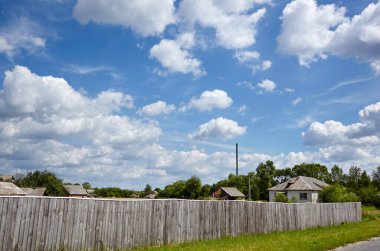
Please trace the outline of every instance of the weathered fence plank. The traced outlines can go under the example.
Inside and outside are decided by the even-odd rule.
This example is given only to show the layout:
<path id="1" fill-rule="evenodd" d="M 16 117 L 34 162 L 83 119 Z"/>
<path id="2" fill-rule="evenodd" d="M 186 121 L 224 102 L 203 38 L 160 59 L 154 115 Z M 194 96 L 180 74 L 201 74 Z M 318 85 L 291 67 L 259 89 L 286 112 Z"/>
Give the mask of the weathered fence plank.
<path id="1" fill-rule="evenodd" d="M 184 200 L 133 200 L 123 201 L 44 197 L 0 197 L 0 250 L 56 250 L 60 249 L 71 250 L 89 250 L 130 248 L 138 246 L 148 246 L 199 240 L 219 238 L 223 236 L 234 236 L 246 233 L 265 233 L 275 231 L 283 231 L 320 226 L 328 226 L 345 222 L 356 222 L 362 220 L 361 203 L 302 204 L 264 203 L 237 201 L 206 201 Z"/>

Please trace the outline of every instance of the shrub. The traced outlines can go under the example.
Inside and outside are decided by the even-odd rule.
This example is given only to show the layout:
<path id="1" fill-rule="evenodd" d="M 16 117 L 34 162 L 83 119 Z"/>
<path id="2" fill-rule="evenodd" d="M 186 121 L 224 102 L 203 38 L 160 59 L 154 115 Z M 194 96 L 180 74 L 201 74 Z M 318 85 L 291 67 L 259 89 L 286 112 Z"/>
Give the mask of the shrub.
<path id="1" fill-rule="evenodd" d="M 323 189 L 320 194 L 322 202 L 356 202 L 360 201 L 360 199 L 355 193 L 349 192 L 342 185 L 336 184 L 337 185 L 328 186 Z"/>
<path id="2" fill-rule="evenodd" d="M 277 193 L 275 196 L 275 202 L 282 202 L 287 203 L 289 201 L 287 196 L 283 193 Z"/>

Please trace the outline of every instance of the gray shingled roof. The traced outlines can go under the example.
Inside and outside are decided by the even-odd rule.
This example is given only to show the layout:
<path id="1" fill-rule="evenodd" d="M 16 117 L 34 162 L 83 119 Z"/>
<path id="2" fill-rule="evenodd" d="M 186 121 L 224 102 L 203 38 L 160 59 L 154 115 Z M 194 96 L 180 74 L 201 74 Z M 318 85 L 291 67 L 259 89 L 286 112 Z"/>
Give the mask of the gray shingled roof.
<path id="1" fill-rule="evenodd" d="M 27 196 L 43 196 L 46 189 L 46 188 L 41 187 L 33 188 L 27 188 L 21 187 L 21 189 L 25 192 Z"/>
<path id="2" fill-rule="evenodd" d="M 82 186 L 78 185 L 64 185 L 65 188 L 70 195 L 88 195 L 88 194 L 84 188 Z"/>
<path id="3" fill-rule="evenodd" d="M 290 190 L 305 191 L 321 191 L 324 187 L 329 185 L 317 179 L 311 177 L 301 176 L 297 176 L 288 181 L 275 186 L 268 189 L 268 190 L 273 191 L 286 191 Z"/>
<path id="4" fill-rule="evenodd" d="M 8 182 L 0 182 L 0 195 L 6 195 L 4 196 L 15 195 L 24 195 L 26 194 L 23 190 L 12 183 Z"/>
<path id="5" fill-rule="evenodd" d="M 247 197 L 237 189 L 234 187 L 221 187 L 222 190 L 227 194 L 232 197 Z"/>

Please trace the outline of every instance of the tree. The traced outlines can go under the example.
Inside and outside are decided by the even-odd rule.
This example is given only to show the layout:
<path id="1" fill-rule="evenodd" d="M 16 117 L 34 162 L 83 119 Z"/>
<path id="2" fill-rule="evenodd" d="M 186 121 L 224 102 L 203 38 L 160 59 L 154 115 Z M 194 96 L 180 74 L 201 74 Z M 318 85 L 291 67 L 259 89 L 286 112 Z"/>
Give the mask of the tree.
<path id="1" fill-rule="evenodd" d="M 201 196 L 201 192 L 202 186 L 200 179 L 196 176 L 193 176 L 185 182 L 185 187 L 183 191 L 183 194 L 184 198 L 189 199 L 196 199 L 200 197 Z"/>
<path id="2" fill-rule="evenodd" d="M 289 180 L 293 177 L 294 177 L 294 174 L 291 168 L 286 168 L 282 169 L 277 169 L 276 168 L 274 177 L 278 182 L 279 183 L 283 183 Z"/>
<path id="3" fill-rule="evenodd" d="M 371 178 L 370 177 L 367 173 L 366 171 L 363 171 L 360 176 L 360 178 L 358 182 L 359 189 L 360 188 L 364 188 L 369 186 L 371 182 Z"/>
<path id="4" fill-rule="evenodd" d="M 347 185 L 351 190 L 356 191 L 359 189 L 359 181 L 361 177 L 361 170 L 359 167 L 353 166 L 351 168 L 350 166 L 349 173 L 347 179 Z"/>
<path id="5" fill-rule="evenodd" d="M 88 182 L 84 182 L 82 185 L 82 187 L 86 190 L 92 189 L 91 188 L 91 184 Z"/>
<path id="6" fill-rule="evenodd" d="M 148 183 L 145 187 L 143 192 L 144 196 L 145 196 L 151 193 L 152 192 L 152 188 Z"/>
<path id="7" fill-rule="evenodd" d="M 16 181 L 16 185 L 20 187 L 29 187 L 33 188 L 40 187 L 44 187 L 46 188 L 45 193 L 46 195 L 51 196 L 64 196 L 68 195 L 64 187 L 61 179 L 57 178 L 55 174 L 47 171 L 46 169 L 45 171 L 41 171 L 29 172 L 25 177 L 21 178 Z"/>
<path id="8" fill-rule="evenodd" d="M 372 175 L 372 179 L 373 183 L 379 192 L 380 190 L 380 166 L 378 166 L 374 171 L 373 169 Z"/>
<path id="9" fill-rule="evenodd" d="M 340 167 L 336 165 L 334 165 L 331 169 L 331 177 L 332 183 L 337 184 L 344 184 L 345 179 L 345 175 Z"/>
<path id="10" fill-rule="evenodd" d="M 268 200 L 268 188 L 275 184 L 274 176 L 275 172 L 275 167 L 273 162 L 269 160 L 265 162 L 267 163 L 260 163 L 257 168 L 256 170 L 258 181 L 259 194 L 259 198 L 262 200 Z"/>
<path id="11" fill-rule="evenodd" d="M 292 170 L 294 176 L 303 176 L 312 177 L 316 179 L 321 180 L 327 183 L 331 183 L 331 178 L 329 173 L 327 167 L 318 163 L 313 163 L 309 164 L 305 163 L 303 163 L 299 165 L 295 165 Z"/>
<path id="12" fill-rule="evenodd" d="M 213 191 L 212 190 L 212 186 L 208 184 L 206 184 L 202 186 L 200 196 L 202 198 L 206 198 L 210 197 Z"/>
<path id="13" fill-rule="evenodd" d="M 327 202 L 325 203 L 334 202 L 356 202 L 360 201 L 360 199 L 355 193 L 346 191 L 346 188 L 339 184 L 335 184 L 330 186 L 324 187 L 320 193 L 321 198 L 322 202 Z"/>
<path id="14" fill-rule="evenodd" d="M 283 193 L 277 193 L 275 196 L 275 202 L 282 202 L 287 203 L 289 201 L 287 196 Z"/>
<path id="15" fill-rule="evenodd" d="M 362 187 L 357 191 L 355 192 L 358 196 L 359 197 L 361 202 L 365 205 L 375 205 L 376 197 L 379 197 L 377 189 L 372 185 L 371 185 L 367 187 Z"/>

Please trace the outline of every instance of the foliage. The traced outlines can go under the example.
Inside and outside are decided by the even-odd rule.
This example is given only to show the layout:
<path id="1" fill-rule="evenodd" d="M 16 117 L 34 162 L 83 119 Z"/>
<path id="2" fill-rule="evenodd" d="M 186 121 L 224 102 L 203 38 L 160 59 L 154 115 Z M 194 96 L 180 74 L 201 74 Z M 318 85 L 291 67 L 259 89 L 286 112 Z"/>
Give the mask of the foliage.
<path id="1" fill-rule="evenodd" d="M 68 194 L 63 186 L 62 180 L 58 178 L 57 177 L 54 173 L 49 172 L 46 170 L 44 171 L 40 171 L 30 172 L 25 176 L 17 180 L 16 181 L 16 185 L 20 187 L 29 187 L 33 188 L 40 187 L 44 187 L 46 188 L 45 193 L 45 195 L 50 196 L 65 196 Z"/>
<path id="2" fill-rule="evenodd" d="M 274 163 L 269 160 L 265 162 L 267 163 L 260 163 L 257 168 L 256 171 L 258 179 L 259 197 L 262 200 L 268 200 L 268 188 L 269 188 L 276 184 L 276 181 L 274 180 L 275 168 Z"/>
<path id="3" fill-rule="evenodd" d="M 326 166 L 322 165 L 318 163 L 313 163 L 309 164 L 303 163 L 299 165 L 295 165 L 292 170 L 294 176 L 304 176 L 316 178 L 316 179 L 321 180 L 327 183 L 331 183 L 331 177 Z"/>
<path id="4" fill-rule="evenodd" d="M 152 191 L 152 187 L 148 184 L 147 184 L 143 191 L 143 195 L 145 196 L 151 193 Z"/>
<path id="5" fill-rule="evenodd" d="M 82 185 L 82 187 L 86 190 L 92 189 L 91 188 L 91 184 L 88 182 L 84 182 Z"/>
<path id="6" fill-rule="evenodd" d="M 338 184 L 334 185 L 328 186 L 324 188 L 323 189 L 320 194 L 322 202 L 356 202 L 360 201 L 360 198 L 355 194 L 351 192 L 348 192 L 346 188 L 341 185 Z"/>
<path id="7" fill-rule="evenodd" d="M 132 196 L 133 194 L 140 195 L 140 192 L 139 192 L 133 190 L 123 189 L 116 187 L 110 187 L 106 188 L 95 188 L 94 190 L 94 194 L 99 197 L 104 197 L 113 198 L 111 197 L 120 198 L 128 198 Z"/>
<path id="8" fill-rule="evenodd" d="M 378 166 L 374 171 L 373 169 L 372 176 L 372 181 L 374 185 L 377 189 L 379 192 L 380 190 L 380 166 Z"/>
<path id="9" fill-rule="evenodd" d="M 282 202 L 287 203 L 289 201 L 287 196 L 283 193 L 276 193 L 275 198 L 275 202 Z"/>
<path id="10" fill-rule="evenodd" d="M 335 165 L 331 168 L 331 177 L 332 183 L 339 184 L 344 184 L 347 178 L 347 177 L 343 172 L 343 171 L 339 166 Z"/>
<path id="11" fill-rule="evenodd" d="M 360 199 L 361 202 L 365 205 L 374 205 L 374 202 L 376 198 L 378 193 L 377 189 L 374 186 L 370 185 L 372 186 L 368 186 L 360 188 L 356 193 Z"/>

